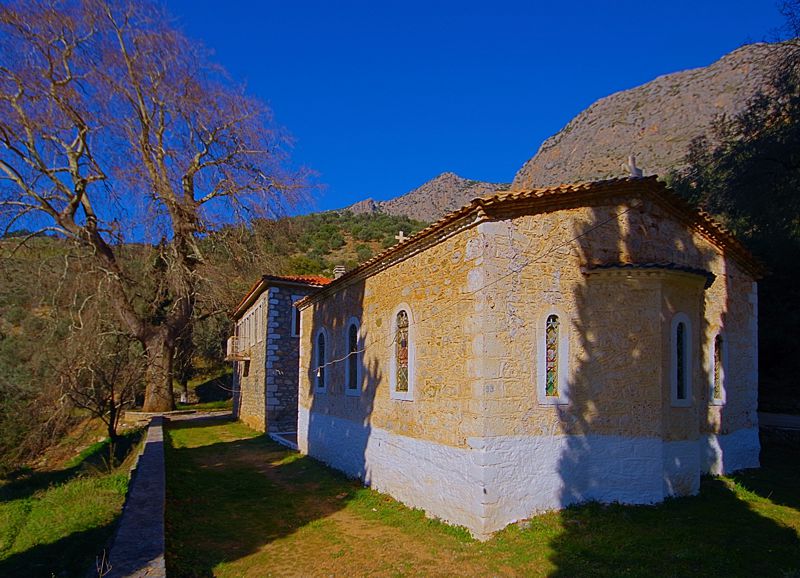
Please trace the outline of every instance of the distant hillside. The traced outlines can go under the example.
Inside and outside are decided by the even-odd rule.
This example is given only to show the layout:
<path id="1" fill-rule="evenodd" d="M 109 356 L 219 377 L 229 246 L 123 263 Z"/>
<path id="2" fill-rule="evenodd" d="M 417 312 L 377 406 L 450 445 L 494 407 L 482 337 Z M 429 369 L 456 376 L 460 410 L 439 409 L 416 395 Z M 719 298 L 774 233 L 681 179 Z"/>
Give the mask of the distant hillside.
<path id="1" fill-rule="evenodd" d="M 460 208 L 474 198 L 491 194 L 498 190 L 504 190 L 509 187 L 509 183 L 491 183 L 466 179 L 451 172 L 445 172 L 408 193 L 390 200 L 377 202 L 369 198 L 346 208 L 356 214 L 384 213 L 399 216 L 405 216 L 419 221 L 428 222 L 435 221 L 447 213 Z"/>
<path id="2" fill-rule="evenodd" d="M 788 49 L 786 45 L 758 43 L 737 49 L 709 66 L 661 76 L 643 85 L 602 98 L 578 115 L 559 132 L 545 141 L 535 155 L 517 172 L 511 188 L 531 188 L 622 176 L 628 173 L 622 166 L 630 154 L 635 154 L 637 164 L 646 175 L 655 174 L 663 175 L 680 166 L 694 137 L 706 133 L 715 117 L 720 114 L 733 115 L 742 110 L 749 99 L 764 87 L 773 63 Z"/>

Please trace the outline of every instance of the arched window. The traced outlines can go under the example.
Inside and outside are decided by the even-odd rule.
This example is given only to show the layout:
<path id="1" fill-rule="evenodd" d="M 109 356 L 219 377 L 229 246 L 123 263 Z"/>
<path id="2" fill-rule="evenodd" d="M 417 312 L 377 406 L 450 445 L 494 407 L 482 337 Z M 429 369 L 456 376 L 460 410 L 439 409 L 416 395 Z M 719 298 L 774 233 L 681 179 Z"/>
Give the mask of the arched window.
<path id="1" fill-rule="evenodd" d="M 678 313 L 673 317 L 671 331 L 671 394 L 672 406 L 689 406 L 692 402 L 691 354 L 691 327 L 688 317 L 682 313 Z"/>
<path id="2" fill-rule="evenodd" d="M 324 391 L 326 387 L 326 358 L 327 360 L 325 332 L 321 330 L 317 335 L 316 352 L 316 373 L 315 371 L 316 380 L 315 384 L 317 390 Z"/>
<path id="3" fill-rule="evenodd" d="M 686 358 L 686 327 L 684 322 L 678 322 L 676 329 L 676 350 L 677 360 L 676 369 L 677 373 L 676 380 L 676 397 L 680 400 L 686 399 L 686 381 L 687 377 L 685 372 L 686 366 L 685 362 Z"/>
<path id="4" fill-rule="evenodd" d="M 395 399 L 412 400 L 413 396 L 414 346 L 412 319 L 409 308 L 402 306 L 396 310 L 392 324 L 393 336 L 390 382 L 391 386 L 391 397 Z"/>
<path id="5" fill-rule="evenodd" d="M 724 404 L 726 400 L 725 379 L 725 368 L 727 360 L 726 343 L 722 333 L 718 333 L 712 342 L 710 356 L 711 365 L 710 378 L 710 403 L 714 405 L 720 405 Z"/>
<path id="6" fill-rule="evenodd" d="M 559 365 L 558 344 L 559 346 L 559 320 L 557 315 L 549 315 L 546 321 L 545 337 L 546 341 L 546 374 L 545 395 L 548 397 L 558 397 L 559 393 L 558 381 Z"/>
<path id="7" fill-rule="evenodd" d="M 568 340 L 565 326 L 560 315 L 555 312 L 551 311 L 542 317 L 542 323 L 538 331 L 537 360 L 537 390 L 540 403 L 549 404 L 561 404 L 568 403 L 568 366 Z"/>
<path id="8" fill-rule="evenodd" d="M 349 321 L 346 337 L 348 354 L 345 366 L 345 373 L 346 393 L 349 395 L 359 395 L 362 387 L 361 381 L 362 377 L 361 367 L 362 363 L 362 353 L 360 349 L 359 325 L 357 320 L 354 318 Z"/>

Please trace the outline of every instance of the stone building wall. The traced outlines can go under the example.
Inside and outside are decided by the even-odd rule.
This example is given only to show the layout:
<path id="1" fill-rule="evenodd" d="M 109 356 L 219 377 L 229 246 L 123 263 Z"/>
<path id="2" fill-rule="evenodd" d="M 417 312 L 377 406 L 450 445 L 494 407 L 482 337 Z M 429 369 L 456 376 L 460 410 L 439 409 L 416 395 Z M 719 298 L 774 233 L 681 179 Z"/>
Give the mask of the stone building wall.
<path id="1" fill-rule="evenodd" d="M 234 416 L 254 429 L 261 431 L 266 431 L 266 394 L 264 386 L 266 362 L 266 346 L 265 331 L 268 306 L 268 301 L 263 294 L 242 315 L 237 324 L 237 336 L 240 342 L 238 347 L 247 353 L 248 359 L 243 361 L 236 361 L 234 369 L 234 393 L 233 400 Z M 251 314 L 255 322 L 256 314 L 259 307 L 261 308 L 261 318 L 257 324 L 263 329 L 256 331 L 253 340 L 245 339 L 243 325 Z"/>
<path id="2" fill-rule="evenodd" d="M 299 447 L 405 502 L 483 536 L 529 514 L 585 500 L 653 503 L 668 495 L 696 492 L 701 471 L 728 471 L 758 464 L 755 284 L 751 277 L 703 236 L 689 229 L 660 204 L 646 198 L 632 204 L 620 198 L 597 205 L 533 214 L 515 213 L 467 226 L 415 254 L 313 302 L 303 312 L 300 362 Z M 414 401 L 391 400 L 389 392 L 392 317 L 401 303 L 410 308 L 416 348 Z M 568 346 L 561 367 L 567 374 L 569 403 L 541 403 L 539 363 L 547 314 L 558 314 Z M 671 319 L 679 311 L 692 317 L 691 405 L 673 408 L 670 395 Z M 345 353 L 345 322 L 353 316 L 361 320 L 364 337 L 365 390 L 358 399 L 343 394 L 344 364 L 334 362 Z M 720 406 L 709 405 L 709 347 L 721 326 L 729 348 L 726 371 L 727 402 Z M 314 393 L 314 339 L 323 325 L 333 349 L 328 392 Z M 709 271 L 717 277 L 707 289 L 703 275 L 663 267 L 605 270 L 594 267 L 613 263 L 666 264 Z"/>
<path id="3" fill-rule="evenodd" d="M 236 394 L 234 398 L 236 417 L 251 427 L 260 431 L 277 432 L 295 431 L 297 427 L 299 337 L 292 335 L 294 308 L 293 303 L 316 289 L 296 284 L 280 284 L 274 281 L 242 316 L 242 320 L 261 305 L 263 314 L 261 334 L 250 349 L 249 368 L 245 376 L 245 366 L 249 362 L 237 362 L 236 372 L 237 380 Z"/>
<path id="4" fill-rule="evenodd" d="M 275 286 L 269 288 L 269 316 L 266 348 L 267 354 L 265 383 L 268 418 L 268 431 L 273 432 L 297 431 L 299 346 L 299 337 L 291 335 L 294 311 L 293 303 L 313 291 L 313 289 L 295 286 Z"/>

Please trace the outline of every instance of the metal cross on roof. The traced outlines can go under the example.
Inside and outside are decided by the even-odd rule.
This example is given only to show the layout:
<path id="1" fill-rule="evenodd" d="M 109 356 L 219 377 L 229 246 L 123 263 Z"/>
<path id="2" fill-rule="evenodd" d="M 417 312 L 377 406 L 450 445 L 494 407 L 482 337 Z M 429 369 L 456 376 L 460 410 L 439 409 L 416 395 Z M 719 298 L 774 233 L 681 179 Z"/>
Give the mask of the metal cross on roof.
<path id="1" fill-rule="evenodd" d="M 405 236 L 403 231 L 401 229 L 399 233 L 399 234 L 395 236 L 395 240 L 396 238 L 400 244 L 409 238 Z"/>

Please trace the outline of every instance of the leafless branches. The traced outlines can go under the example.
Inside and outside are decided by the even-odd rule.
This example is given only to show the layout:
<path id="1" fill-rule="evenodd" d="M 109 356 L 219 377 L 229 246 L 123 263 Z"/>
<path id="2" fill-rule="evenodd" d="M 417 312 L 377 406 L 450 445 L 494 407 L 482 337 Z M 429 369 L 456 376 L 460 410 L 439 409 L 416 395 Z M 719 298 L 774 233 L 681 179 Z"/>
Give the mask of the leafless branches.
<path id="1" fill-rule="evenodd" d="M 36 230 L 45 227 L 86 246 L 107 279 L 107 290 L 117 316 L 130 335 L 141 341 L 149 361 L 147 406 L 151 409 L 171 408 L 171 360 L 174 344 L 194 314 L 198 298 L 198 265 L 204 260 L 198 240 L 221 224 L 257 212 L 274 216 L 300 196 L 303 184 L 284 170 L 287 136 L 273 126 L 268 108 L 229 80 L 222 70 L 209 64 L 205 51 L 169 25 L 170 18 L 155 4 L 130 0 L 34 0 L 0 6 L 0 225 L 7 230 L 22 226 Z M 119 258 L 124 243 L 132 241 L 157 247 L 158 257 L 153 271 L 128 271 Z M 157 273 L 157 283 L 142 276 Z"/>

